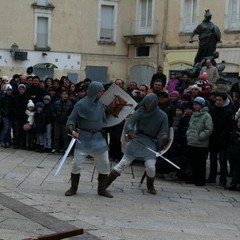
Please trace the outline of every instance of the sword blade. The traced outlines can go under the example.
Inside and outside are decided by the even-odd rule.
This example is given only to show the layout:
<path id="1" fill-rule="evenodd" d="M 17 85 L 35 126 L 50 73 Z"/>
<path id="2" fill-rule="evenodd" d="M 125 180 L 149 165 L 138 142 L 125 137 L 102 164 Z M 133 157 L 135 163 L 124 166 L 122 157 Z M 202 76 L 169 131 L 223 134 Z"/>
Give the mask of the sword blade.
<path id="1" fill-rule="evenodd" d="M 175 164 L 168 159 L 163 156 L 163 155 L 158 152 L 155 151 L 148 147 L 147 148 L 148 150 L 154 153 L 155 153 L 156 157 L 160 157 L 176 168 L 179 169 L 181 168 Z"/>
<path id="2" fill-rule="evenodd" d="M 76 138 L 72 138 L 70 142 L 66 151 L 65 152 L 65 153 L 60 162 L 54 175 L 55 176 L 59 173 L 66 159 L 69 154 L 69 153 L 71 150 L 76 140 Z"/>

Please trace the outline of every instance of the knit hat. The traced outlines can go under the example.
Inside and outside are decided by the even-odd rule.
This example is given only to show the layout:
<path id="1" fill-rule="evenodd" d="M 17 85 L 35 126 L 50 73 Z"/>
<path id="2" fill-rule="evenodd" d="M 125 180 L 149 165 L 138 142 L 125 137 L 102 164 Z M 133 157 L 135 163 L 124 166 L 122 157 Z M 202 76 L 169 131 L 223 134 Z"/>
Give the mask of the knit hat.
<path id="1" fill-rule="evenodd" d="M 199 104 L 203 106 L 205 106 L 205 102 L 206 103 L 204 98 L 200 97 L 196 97 L 193 101 L 193 105 L 195 102 L 195 104 Z"/>
<path id="2" fill-rule="evenodd" d="M 202 91 L 202 87 L 196 84 L 192 85 L 191 88 L 192 90 L 194 88 L 200 90 L 198 91 Z"/>
<path id="3" fill-rule="evenodd" d="M 32 107 L 34 108 L 35 106 L 32 100 L 30 99 L 27 105 L 27 108 Z"/>
<path id="4" fill-rule="evenodd" d="M 208 76 L 206 72 L 203 72 L 203 73 L 199 75 L 199 79 L 204 80 L 208 80 Z"/>
<path id="5" fill-rule="evenodd" d="M 43 108 L 44 107 L 44 103 L 42 102 L 37 102 L 36 104 L 36 108 Z"/>
<path id="6" fill-rule="evenodd" d="M 23 88 L 26 89 L 26 86 L 23 84 L 19 84 L 18 86 L 18 90 L 19 88 Z"/>
<path id="7" fill-rule="evenodd" d="M 12 90 L 12 86 L 10 84 L 6 84 L 4 87 L 4 90 Z"/>
<path id="8" fill-rule="evenodd" d="M 185 93 L 184 95 L 183 93 L 182 100 L 191 101 L 192 99 L 192 98 L 191 94 L 187 93 Z"/>
<path id="9" fill-rule="evenodd" d="M 43 99 L 44 101 L 46 99 L 50 101 L 51 99 L 52 98 L 48 95 L 45 95 Z"/>
<path id="10" fill-rule="evenodd" d="M 2 80 L 7 82 L 8 84 L 9 81 L 9 77 L 8 76 L 4 76 L 3 75 Z"/>
<path id="11" fill-rule="evenodd" d="M 179 97 L 179 92 L 177 91 L 172 91 L 170 94 L 171 97 Z"/>
<path id="12" fill-rule="evenodd" d="M 193 110 L 193 103 L 191 102 L 188 103 L 183 105 L 184 109 L 185 111 L 185 109 L 189 109 Z"/>
<path id="13" fill-rule="evenodd" d="M 184 106 L 182 104 L 178 103 L 177 105 L 176 103 L 176 109 L 180 109 L 183 113 L 184 109 Z"/>

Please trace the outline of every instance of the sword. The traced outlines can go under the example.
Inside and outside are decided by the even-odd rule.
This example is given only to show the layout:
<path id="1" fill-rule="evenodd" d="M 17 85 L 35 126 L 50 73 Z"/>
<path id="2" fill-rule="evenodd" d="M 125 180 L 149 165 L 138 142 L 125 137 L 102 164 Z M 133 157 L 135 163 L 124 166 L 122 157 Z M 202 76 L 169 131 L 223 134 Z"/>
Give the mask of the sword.
<path id="1" fill-rule="evenodd" d="M 57 169 L 54 175 L 55 176 L 59 173 L 66 159 L 69 154 L 69 153 L 71 150 L 74 144 L 77 139 L 73 137 L 70 142 L 67 149 L 66 149 L 65 153 L 62 158 L 57 167 Z M 80 142 L 79 139 L 78 141 Z"/>
<path id="2" fill-rule="evenodd" d="M 175 164 L 168 159 L 163 156 L 163 155 L 158 152 L 155 151 L 148 147 L 147 148 L 148 150 L 154 153 L 155 153 L 156 157 L 160 157 L 176 168 L 180 170 L 180 167 Z"/>

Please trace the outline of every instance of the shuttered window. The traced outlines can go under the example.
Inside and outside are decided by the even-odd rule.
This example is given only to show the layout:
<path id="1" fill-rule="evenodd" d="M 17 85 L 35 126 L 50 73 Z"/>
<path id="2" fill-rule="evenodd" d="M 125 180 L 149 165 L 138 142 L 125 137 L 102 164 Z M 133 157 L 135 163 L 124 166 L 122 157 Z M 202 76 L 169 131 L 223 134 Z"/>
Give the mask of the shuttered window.
<path id="1" fill-rule="evenodd" d="M 97 40 L 102 44 L 111 44 L 116 42 L 117 26 L 117 22 L 118 4 L 118 0 L 107 0 L 109 1 L 103 0 L 98 0 L 98 23 L 97 36 Z"/>
<path id="2" fill-rule="evenodd" d="M 47 48 L 48 46 L 48 18 L 44 17 L 38 17 L 37 20 L 37 38 L 36 47 L 39 48 Z"/>
<path id="3" fill-rule="evenodd" d="M 114 22 L 114 6 L 104 5 L 102 5 L 101 10 L 101 22 L 100 35 L 100 39 L 103 40 L 111 41 L 113 40 Z"/>
<path id="4" fill-rule="evenodd" d="M 181 31 L 184 32 L 191 32 L 194 30 L 198 23 L 197 13 L 198 5 L 198 0 L 183 0 L 182 4 L 181 19 Z"/>
<path id="5" fill-rule="evenodd" d="M 240 29 L 240 0 L 229 0 L 228 3 L 227 23 L 227 30 L 235 30 L 239 31 Z"/>

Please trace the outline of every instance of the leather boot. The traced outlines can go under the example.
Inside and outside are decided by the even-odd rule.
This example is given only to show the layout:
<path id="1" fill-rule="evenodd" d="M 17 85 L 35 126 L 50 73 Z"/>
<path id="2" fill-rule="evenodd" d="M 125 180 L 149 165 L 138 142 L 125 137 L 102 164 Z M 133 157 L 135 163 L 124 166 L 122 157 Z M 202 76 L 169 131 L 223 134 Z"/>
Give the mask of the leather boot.
<path id="1" fill-rule="evenodd" d="M 106 185 L 106 190 L 119 175 L 120 177 L 120 174 L 114 170 L 112 170 L 108 176 L 107 178 Z"/>
<path id="2" fill-rule="evenodd" d="M 147 176 L 147 187 L 148 191 L 150 194 L 154 194 L 155 196 L 156 192 L 156 191 L 154 187 L 154 177 L 152 178 Z"/>
<path id="3" fill-rule="evenodd" d="M 113 196 L 107 191 L 106 190 L 106 183 L 108 175 L 106 174 L 99 174 L 98 177 L 98 195 L 105 196 L 103 197 L 113 198 Z"/>
<path id="4" fill-rule="evenodd" d="M 65 196 L 71 196 L 76 194 L 77 192 L 79 182 L 80 176 L 80 174 L 75 174 L 71 173 L 71 185 L 70 189 L 65 192 Z"/>

